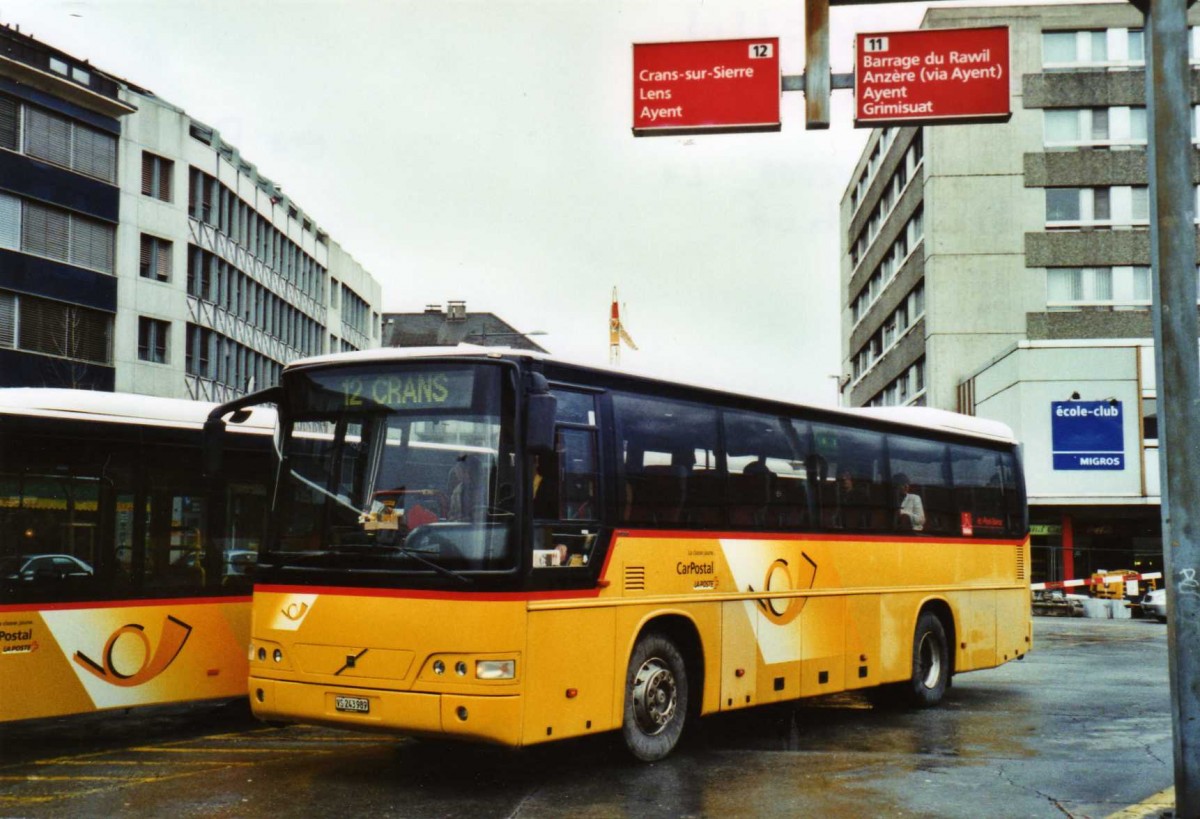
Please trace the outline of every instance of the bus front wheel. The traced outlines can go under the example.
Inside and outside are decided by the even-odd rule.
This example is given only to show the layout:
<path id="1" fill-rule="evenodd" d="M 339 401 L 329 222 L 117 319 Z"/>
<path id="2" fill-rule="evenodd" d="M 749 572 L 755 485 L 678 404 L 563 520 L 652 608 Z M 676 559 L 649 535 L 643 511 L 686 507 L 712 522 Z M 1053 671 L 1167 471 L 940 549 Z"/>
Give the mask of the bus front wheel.
<path id="1" fill-rule="evenodd" d="M 951 667 L 949 648 L 944 624 L 939 617 L 930 611 L 920 614 L 915 631 L 912 653 L 912 675 L 905 687 L 906 700 L 915 707 L 929 707 L 938 704 L 942 699 L 949 684 Z"/>
<path id="2" fill-rule="evenodd" d="M 676 745 L 682 733 L 688 710 L 689 689 L 685 663 L 681 652 L 669 638 L 659 633 L 649 633 L 639 639 L 630 658 L 627 676 L 622 734 L 627 747 L 634 756 L 644 761 L 657 761 L 667 756 Z"/>

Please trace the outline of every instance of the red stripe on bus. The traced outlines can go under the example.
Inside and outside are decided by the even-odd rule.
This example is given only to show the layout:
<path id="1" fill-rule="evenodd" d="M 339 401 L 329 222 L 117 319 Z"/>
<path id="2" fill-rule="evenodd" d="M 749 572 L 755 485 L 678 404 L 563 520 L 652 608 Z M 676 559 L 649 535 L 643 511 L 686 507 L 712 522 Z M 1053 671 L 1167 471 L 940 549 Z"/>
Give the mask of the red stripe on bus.
<path id="1" fill-rule="evenodd" d="M 577 599 L 599 596 L 600 588 L 573 590 L 559 590 L 540 592 L 456 592 L 440 590 L 394 589 L 379 588 L 324 586 L 256 585 L 255 592 L 286 594 L 305 594 L 416 599 L 429 600 L 462 600 L 500 602 L 513 602 L 537 600 Z"/>
<path id="2" fill-rule="evenodd" d="M 0 613 L 34 611 L 50 611 L 169 606 L 227 604 L 249 604 L 252 597 L 246 596 L 227 597 L 175 598 L 86 601 L 51 603 L 10 604 L 0 605 Z"/>
<path id="3" fill-rule="evenodd" d="M 665 530 L 620 529 L 615 534 L 620 537 L 642 539 L 666 538 L 688 540 L 736 540 L 830 542 L 864 542 L 925 543 L 944 545 L 962 544 L 983 545 L 1021 545 L 1025 542 L 1024 538 L 999 538 L 995 539 L 950 537 L 914 537 L 891 534 L 784 533 L 776 532 Z"/>

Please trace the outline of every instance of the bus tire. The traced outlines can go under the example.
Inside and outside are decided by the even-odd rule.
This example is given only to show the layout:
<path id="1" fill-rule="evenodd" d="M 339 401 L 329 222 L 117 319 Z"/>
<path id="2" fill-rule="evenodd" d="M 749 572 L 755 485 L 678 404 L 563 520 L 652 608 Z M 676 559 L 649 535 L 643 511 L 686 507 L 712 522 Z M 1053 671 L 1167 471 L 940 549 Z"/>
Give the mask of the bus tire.
<path id="1" fill-rule="evenodd" d="M 951 665 L 948 642 L 944 625 L 939 617 L 931 611 L 924 611 L 918 619 L 913 641 L 911 678 L 903 685 L 904 697 L 909 705 L 922 708 L 937 705 L 942 699 L 949 684 Z"/>
<path id="2" fill-rule="evenodd" d="M 651 762 L 664 758 L 674 749 L 683 731 L 689 707 L 689 691 L 686 667 L 682 654 L 673 642 L 662 633 L 652 632 L 640 637 L 632 653 L 627 671 L 622 736 L 629 751 L 639 760 Z"/>

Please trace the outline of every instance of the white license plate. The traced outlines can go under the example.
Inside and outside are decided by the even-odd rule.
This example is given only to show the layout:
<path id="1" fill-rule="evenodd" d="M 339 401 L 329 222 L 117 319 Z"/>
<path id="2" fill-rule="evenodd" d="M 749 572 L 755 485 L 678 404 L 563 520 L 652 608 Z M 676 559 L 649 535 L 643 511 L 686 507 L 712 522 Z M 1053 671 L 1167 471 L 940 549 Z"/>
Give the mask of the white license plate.
<path id="1" fill-rule="evenodd" d="M 363 713 L 369 713 L 370 709 L 370 702 L 368 698 L 345 696 L 335 696 L 335 709 L 340 712 Z"/>

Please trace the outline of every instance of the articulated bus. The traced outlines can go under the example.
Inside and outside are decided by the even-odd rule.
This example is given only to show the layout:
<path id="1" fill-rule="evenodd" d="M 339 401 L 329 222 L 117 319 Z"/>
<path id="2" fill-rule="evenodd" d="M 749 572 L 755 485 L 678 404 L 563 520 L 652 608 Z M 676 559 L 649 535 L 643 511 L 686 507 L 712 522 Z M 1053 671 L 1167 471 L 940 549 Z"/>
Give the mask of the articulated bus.
<path id="1" fill-rule="evenodd" d="M 62 716 L 107 709 L 246 696 L 252 568 L 266 528 L 275 412 L 261 409 L 231 417 L 223 485 L 208 485 L 202 476 L 202 428 L 214 404 L 122 394 L 73 390 L 0 388 L 0 721 Z"/>
<path id="2" fill-rule="evenodd" d="M 940 701 L 953 675 L 1020 659 L 1031 649 L 1027 521 L 1019 448 L 1003 425 L 934 410 L 844 411 L 790 405 L 567 363 L 522 351 L 459 347 L 436 350 L 377 350 L 298 361 L 285 369 L 280 386 L 214 411 L 210 441 L 219 449 L 221 415 L 257 401 L 278 404 L 280 457 L 268 535 L 255 574 L 249 684 L 251 706 L 260 718 L 519 746 L 617 730 L 635 757 L 656 761 L 671 752 L 687 723 L 703 715 L 861 688 L 924 707 Z"/>

